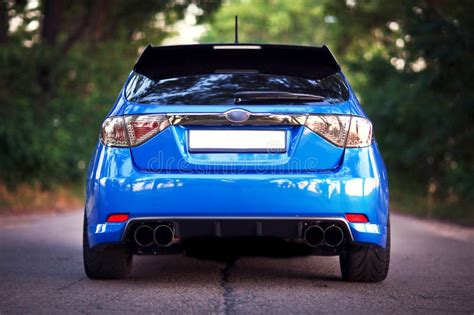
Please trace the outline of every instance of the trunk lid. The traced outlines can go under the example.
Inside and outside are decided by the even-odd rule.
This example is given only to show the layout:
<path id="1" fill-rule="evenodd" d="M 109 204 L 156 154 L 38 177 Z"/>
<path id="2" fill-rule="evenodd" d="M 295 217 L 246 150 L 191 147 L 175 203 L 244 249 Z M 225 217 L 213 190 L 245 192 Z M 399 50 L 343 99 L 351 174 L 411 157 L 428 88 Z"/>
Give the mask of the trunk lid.
<path id="1" fill-rule="evenodd" d="M 335 169 L 340 165 L 344 152 L 344 148 L 338 147 L 326 140 L 303 125 L 308 114 L 323 114 L 329 112 L 349 115 L 350 107 L 347 101 L 336 106 L 330 104 L 313 106 L 302 105 L 297 107 L 286 105 L 268 107 L 251 105 L 235 107 L 231 106 L 185 106 L 186 112 L 182 112 L 184 106 L 129 105 L 123 114 L 130 115 L 154 113 L 166 114 L 172 117 L 173 124 L 146 142 L 130 149 L 136 167 L 141 170 L 152 172 L 243 173 L 292 173 L 330 171 Z M 248 112 L 250 117 L 243 123 L 234 123 L 227 120 L 226 114 L 233 110 Z M 275 143 L 264 143 L 268 138 Z"/>

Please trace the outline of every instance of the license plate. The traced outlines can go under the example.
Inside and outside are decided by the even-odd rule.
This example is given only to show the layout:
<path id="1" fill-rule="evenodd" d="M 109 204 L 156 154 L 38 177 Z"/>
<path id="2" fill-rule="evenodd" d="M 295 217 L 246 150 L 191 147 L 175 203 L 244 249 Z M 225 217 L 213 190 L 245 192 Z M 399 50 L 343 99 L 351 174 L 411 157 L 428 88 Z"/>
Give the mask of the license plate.
<path id="1" fill-rule="evenodd" d="M 190 152 L 248 152 L 277 153 L 286 152 L 286 131 L 282 130 L 189 130 L 188 146 Z"/>

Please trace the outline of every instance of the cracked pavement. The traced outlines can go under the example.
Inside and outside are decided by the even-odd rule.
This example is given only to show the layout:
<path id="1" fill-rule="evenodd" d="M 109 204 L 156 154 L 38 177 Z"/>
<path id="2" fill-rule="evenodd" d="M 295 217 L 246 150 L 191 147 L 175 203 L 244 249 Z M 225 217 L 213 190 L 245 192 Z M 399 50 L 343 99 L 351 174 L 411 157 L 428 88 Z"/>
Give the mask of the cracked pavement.
<path id="1" fill-rule="evenodd" d="M 306 257 L 284 258 L 244 257 L 222 261 L 198 259 L 181 255 L 135 257 L 132 275 L 129 279 L 117 281 L 94 281 L 86 278 L 83 271 L 81 245 L 82 212 L 53 215 L 1 219 L 0 224 L 0 314 L 23 313 L 145 313 L 209 313 L 228 314 L 267 313 L 404 313 L 408 312 L 451 313 L 456 312 L 472 314 L 474 310 L 474 233 L 472 229 L 459 229 L 455 226 L 428 222 L 392 214 L 393 242 L 391 268 L 387 280 L 377 284 L 346 283 L 341 281 L 337 257 Z"/>

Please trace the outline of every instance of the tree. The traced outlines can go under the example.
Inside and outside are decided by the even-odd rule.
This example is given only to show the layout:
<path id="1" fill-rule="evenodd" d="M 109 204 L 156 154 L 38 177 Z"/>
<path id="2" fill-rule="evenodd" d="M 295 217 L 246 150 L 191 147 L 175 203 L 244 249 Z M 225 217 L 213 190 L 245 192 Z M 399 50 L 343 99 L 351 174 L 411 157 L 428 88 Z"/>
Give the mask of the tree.
<path id="1" fill-rule="evenodd" d="M 474 121 L 474 93 L 470 83 L 470 77 L 474 69 L 473 38 L 472 31 L 474 27 L 471 1 L 420 1 L 406 0 L 396 3 L 372 1 L 355 2 L 352 8 L 341 2 L 332 3 L 326 7 L 326 12 L 335 16 L 339 22 L 339 27 L 334 39 L 337 51 L 348 52 L 345 59 L 351 70 L 364 76 L 366 81 L 356 82 L 368 111 L 377 128 L 378 138 L 393 176 L 403 182 L 406 187 L 419 186 L 429 199 L 447 204 L 458 205 L 462 199 L 466 204 L 474 199 L 474 184 L 471 176 L 474 172 L 474 151 L 470 145 L 474 132 L 470 126 Z M 348 35 L 341 30 L 351 29 Z"/>
<path id="2" fill-rule="evenodd" d="M 468 213 L 474 198 L 474 151 L 472 147 L 474 116 L 474 91 L 470 78 L 474 72 L 473 39 L 474 30 L 473 7 L 470 0 L 442 1 L 423 0 L 383 1 L 370 0 L 322 1 L 299 0 L 289 1 L 269 0 L 255 1 L 231 1 L 215 12 L 209 26 L 210 31 L 201 41 L 224 41 L 231 42 L 233 34 L 233 15 L 239 15 L 239 33 L 242 42 L 271 42 L 301 44 L 315 44 L 328 43 L 342 65 L 374 125 L 378 141 L 388 167 L 393 192 L 402 191 L 402 195 L 415 194 L 423 200 L 428 212 L 438 211 L 431 205 L 439 205 L 443 216 L 450 216 L 453 211 Z"/>
<path id="3" fill-rule="evenodd" d="M 39 181 L 45 186 L 78 181 L 83 178 L 84 170 L 98 135 L 98 127 L 115 99 L 140 50 L 148 43 L 159 44 L 168 33 L 169 26 L 183 17 L 184 10 L 192 3 L 205 10 L 215 9 L 220 2 L 191 0 L 187 1 L 93 0 L 80 1 L 64 0 L 43 0 L 34 8 L 35 1 L 17 0 L 0 0 L 0 181 L 13 186 L 18 183 Z"/>
<path id="4" fill-rule="evenodd" d="M 261 1 L 232 1 L 227 5 L 223 5 L 217 12 L 211 20 L 209 32 L 201 39 L 201 42 L 233 42 L 234 38 L 234 16 L 239 15 L 239 39 L 241 42 L 266 43 L 274 41 L 281 43 L 319 44 L 325 41 L 328 37 L 323 12 L 324 7 L 323 2 L 316 2 L 308 0 L 297 0 L 293 1 L 279 0 L 263 0 Z"/>

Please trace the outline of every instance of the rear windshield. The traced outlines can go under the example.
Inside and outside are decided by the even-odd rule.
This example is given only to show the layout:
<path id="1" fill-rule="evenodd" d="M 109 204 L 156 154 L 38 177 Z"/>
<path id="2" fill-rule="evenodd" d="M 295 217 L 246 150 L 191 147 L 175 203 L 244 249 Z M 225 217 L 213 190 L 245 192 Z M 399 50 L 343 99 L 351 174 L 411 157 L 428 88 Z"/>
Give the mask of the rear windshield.
<path id="1" fill-rule="evenodd" d="M 312 79 L 300 77 L 280 75 L 270 75 L 258 73 L 219 73 L 171 78 L 155 81 L 134 71 L 125 90 L 125 95 L 128 100 L 135 103 L 148 104 L 179 105 L 219 105 L 234 104 L 234 95 L 239 92 L 256 91 L 273 91 L 308 94 L 322 96 L 325 102 L 337 103 L 347 100 L 349 96 L 348 89 L 341 74 L 336 73 L 322 79 Z M 281 101 L 278 103 L 291 104 L 291 101 Z"/>

